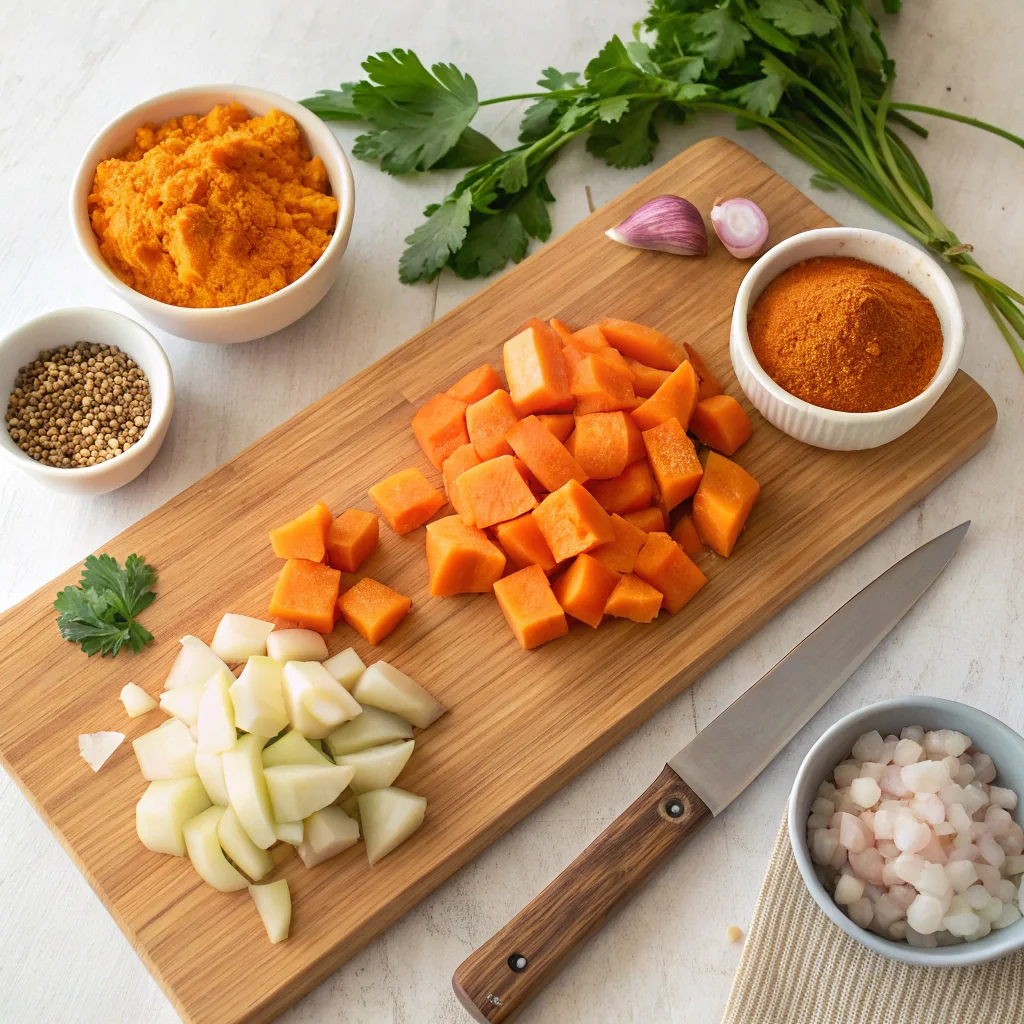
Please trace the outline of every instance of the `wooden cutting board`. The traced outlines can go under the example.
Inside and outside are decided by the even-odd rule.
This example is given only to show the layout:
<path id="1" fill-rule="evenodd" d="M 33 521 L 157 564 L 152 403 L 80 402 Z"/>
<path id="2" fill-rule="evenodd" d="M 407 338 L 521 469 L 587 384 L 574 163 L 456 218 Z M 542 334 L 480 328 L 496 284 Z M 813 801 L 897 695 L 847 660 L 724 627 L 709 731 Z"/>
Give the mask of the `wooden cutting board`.
<path id="1" fill-rule="evenodd" d="M 698 346 L 729 392 L 741 398 L 727 358 L 732 296 L 750 263 L 733 260 L 713 238 L 707 259 L 687 259 L 624 248 L 602 234 L 642 202 L 667 191 L 687 196 L 705 211 L 719 195 L 749 195 L 769 214 L 772 244 L 796 232 L 834 223 L 802 194 L 741 148 L 723 139 L 709 139 L 688 150 L 380 361 L 102 547 L 119 559 L 138 551 L 159 568 L 159 598 L 142 619 L 158 640 L 141 655 L 91 660 L 58 636 L 51 604 L 56 590 L 77 580 L 77 566 L 0 617 L 0 760 L 73 858 L 186 1022 L 269 1021 L 756 630 L 795 596 L 916 502 L 983 446 L 997 421 L 992 400 L 962 372 L 918 428 L 883 449 L 839 454 L 800 445 L 753 415 L 754 435 L 736 457 L 762 484 L 761 498 L 731 559 L 703 558 L 710 582 L 681 613 L 645 626 L 612 619 L 595 631 L 575 622 L 568 636 L 529 653 L 515 643 L 494 600 L 479 595 L 429 600 L 422 528 L 402 539 L 383 526 L 381 547 L 363 568 L 413 599 L 413 611 L 392 636 L 373 649 L 344 625 L 328 640 L 332 652 L 353 644 L 366 661 L 386 658 L 424 683 L 451 711 L 423 734 L 399 785 L 430 798 L 426 822 L 414 838 L 371 870 L 361 845 L 309 872 L 288 847 L 279 847 L 274 877 L 288 877 L 294 903 L 291 938 L 271 947 L 247 893 L 219 894 L 201 882 L 186 860 L 148 853 L 134 834 L 134 805 L 145 789 L 129 741 L 164 720 L 159 712 L 128 721 L 117 696 L 130 679 L 157 695 L 184 633 L 208 639 L 224 610 L 264 616 L 280 564 L 270 551 L 266 532 L 324 498 L 336 513 L 353 505 L 371 509 L 366 488 L 400 468 L 416 464 L 439 482 L 414 441 L 408 422 L 418 404 L 485 360 L 500 368 L 500 345 L 529 315 L 556 316 L 583 325 L 604 314 L 638 320 Z M 77 735 L 112 728 L 129 737 L 100 773 L 93 774 L 77 754 Z"/>

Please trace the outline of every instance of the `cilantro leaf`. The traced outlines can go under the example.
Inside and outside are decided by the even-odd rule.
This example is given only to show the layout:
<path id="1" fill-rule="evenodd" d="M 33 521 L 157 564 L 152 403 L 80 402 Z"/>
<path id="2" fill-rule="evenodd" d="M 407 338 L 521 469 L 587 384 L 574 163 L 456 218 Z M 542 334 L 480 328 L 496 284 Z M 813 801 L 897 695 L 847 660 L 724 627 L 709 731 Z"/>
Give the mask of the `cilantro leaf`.
<path id="1" fill-rule="evenodd" d="M 548 67 L 542 73 L 537 85 L 551 91 L 562 91 L 578 87 L 580 75 L 578 72 L 561 72 L 552 67 Z"/>
<path id="2" fill-rule="evenodd" d="M 506 164 L 498 180 L 498 185 L 505 193 L 510 194 L 516 193 L 526 187 L 529 177 L 525 154 L 519 153 L 513 156 Z"/>
<path id="3" fill-rule="evenodd" d="M 777 28 L 795 37 L 812 36 L 820 37 L 829 34 L 837 27 L 838 22 L 835 16 L 815 0 L 760 0 L 759 8 L 761 14 Z"/>
<path id="4" fill-rule="evenodd" d="M 701 14 L 694 19 L 692 25 L 694 31 L 701 39 L 696 42 L 695 47 L 702 54 L 710 64 L 719 69 L 728 67 L 745 54 L 745 44 L 751 37 L 750 31 L 743 25 L 734 20 L 726 9 L 716 7 Z"/>
<path id="5" fill-rule="evenodd" d="M 643 84 L 648 75 L 659 71 L 649 58 L 649 48 L 644 44 L 632 41 L 626 46 L 616 34 L 602 49 L 597 56 L 588 63 L 585 70 L 589 91 L 598 97 L 608 97 L 635 89 Z"/>
<path id="6" fill-rule="evenodd" d="M 729 93 L 747 109 L 768 117 L 773 115 L 783 96 L 785 87 L 791 76 L 788 68 L 775 55 L 769 55 L 760 63 L 764 77 L 747 83 Z"/>
<path id="7" fill-rule="evenodd" d="M 318 90 L 316 95 L 299 101 L 304 106 L 324 120 L 363 120 L 363 115 L 357 111 L 353 102 L 353 91 L 357 83 L 342 83 L 340 90 Z"/>
<path id="8" fill-rule="evenodd" d="M 511 209 L 506 209 L 495 215 L 485 217 L 470 227 L 460 248 L 453 255 L 450 261 L 451 267 L 458 276 L 465 279 L 488 275 L 504 267 L 509 260 L 516 264 L 525 257 L 528 247 L 528 235 L 518 215 Z"/>
<path id="9" fill-rule="evenodd" d="M 84 563 L 79 586 L 84 590 L 91 590 L 105 595 L 119 614 L 126 619 L 131 619 L 151 604 L 156 597 L 151 588 L 156 579 L 156 572 L 143 558 L 135 554 L 129 555 L 122 570 L 116 560 L 105 553 L 98 556 L 88 556 Z"/>
<path id="10" fill-rule="evenodd" d="M 450 169 L 477 166 L 501 155 L 503 151 L 489 138 L 468 126 L 460 136 L 454 147 L 432 165 L 432 169 Z"/>
<path id="11" fill-rule="evenodd" d="M 422 280 L 431 281 L 438 275 L 448 261 L 450 256 L 459 249 L 467 235 L 473 199 L 471 191 L 467 189 L 458 194 L 449 196 L 429 214 L 428 219 L 414 230 L 405 240 L 407 247 L 400 258 L 399 276 L 402 283 L 411 283 Z"/>
<path id="12" fill-rule="evenodd" d="M 628 108 L 630 100 L 626 97 L 611 97 L 600 100 L 596 106 L 598 117 L 601 121 L 614 122 L 619 121 Z"/>
<path id="13" fill-rule="evenodd" d="M 368 57 L 363 66 L 371 80 L 358 83 L 353 89 L 352 100 L 355 110 L 373 125 L 373 130 L 357 138 L 352 153 L 360 159 L 379 160 L 382 169 L 391 175 L 431 169 L 457 145 L 478 110 L 478 96 L 474 80 L 449 64 L 434 64 L 429 72 L 412 51 L 397 49 Z"/>
<path id="14" fill-rule="evenodd" d="M 848 24 L 850 29 L 854 51 L 858 59 L 857 62 L 860 67 L 868 71 L 877 72 L 881 69 L 885 54 L 876 26 L 866 18 L 860 8 L 854 6 L 851 10 Z"/>
<path id="15" fill-rule="evenodd" d="M 742 21 L 750 29 L 752 33 L 769 46 L 777 50 L 793 55 L 799 51 L 799 44 L 789 36 L 750 10 L 745 10 L 742 15 Z"/>
<path id="16" fill-rule="evenodd" d="M 529 235 L 545 242 L 550 236 L 552 227 L 547 205 L 556 201 L 547 184 L 546 177 L 542 176 L 537 177 L 534 183 L 516 199 L 511 208 L 517 215 Z"/>
<path id="17" fill-rule="evenodd" d="M 560 116 L 561 105 L 558 100 L 551 98 L 542 98 L 527 108 L 520 125 L 519 142 L 533 142 L 542 138 L 553 130 Z"/>
<path id="18" fill-rule="evenodd" d="M 656 100 L 632 101 L 628 111 L 617 123 L 597 122 L 587 140 L 587 150 L 602 158 L 612 166 L 623 168 L 640 166 L 651 161 L 658 138 L 652 119 L 660 101 Z"/>
<path id="19" fill-rule="evenodd" d="M 703 57 L 688 56 L 681 59 L 675 68 L 674 73 L 676 81 L 683 83 L 694 83 L 700 78 L 704 71 L 705 62 Z"/>

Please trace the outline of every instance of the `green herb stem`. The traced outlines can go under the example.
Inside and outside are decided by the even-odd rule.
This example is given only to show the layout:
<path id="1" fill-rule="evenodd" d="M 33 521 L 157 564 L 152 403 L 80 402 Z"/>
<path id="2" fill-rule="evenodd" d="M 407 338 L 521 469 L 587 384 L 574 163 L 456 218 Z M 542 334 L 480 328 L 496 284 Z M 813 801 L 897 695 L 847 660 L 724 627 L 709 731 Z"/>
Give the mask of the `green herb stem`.
<path id="1" fill-rule="evenodd" d="M 933 107 L 911 103 L 895 101 L 891 105 L 895 111 L 906 110 L 938 117 L 969 125 L 996 135 L 1008 140 L 1024 148 L 1024 138 L 999 127 L 972 117 Z"/>

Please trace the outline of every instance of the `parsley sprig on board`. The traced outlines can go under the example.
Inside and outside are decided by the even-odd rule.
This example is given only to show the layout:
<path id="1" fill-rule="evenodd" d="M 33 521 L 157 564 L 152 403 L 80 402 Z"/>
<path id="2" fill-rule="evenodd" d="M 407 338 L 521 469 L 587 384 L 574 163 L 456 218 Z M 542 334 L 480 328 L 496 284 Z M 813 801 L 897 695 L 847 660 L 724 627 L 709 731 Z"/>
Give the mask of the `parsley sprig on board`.
<path id="1" fill-rule="evenodd" d="M 102 554 L 85 559 L 79 587 L 68 586 L 57 595 L 54 606 L 58 613 L 57 624 L 64 639 L 80 644 L 84 653 L 116 656 L 126 642 L 136 654 L 153 639 L 153 635 L 136 621 L 135 617 L 152 603 L 157 595 L 151 590 L 156 578 L 156 570 L 137 554 L 129 555 L 123 568 L 110 555 Z"/>
<path id="2" fill-rule="evenodd" d="M 474 79 L 448 63 L 426 68 L 411 51 L 397 50 L 372 56 L 362 64 L 368 79 L 319 93 L 302 103 L 325 119 L 367 122 L 371 130 L 357 138 L 353 152 L 393 175 L 468 166 L 466 175 L 442 201 L 425 209 L 426 220 L 408 236 L 398 271 L 402 282 L 431 281 L 447 266 L 463 278 L 486 275 L 525 257 L 531 237 L 544 241 L 550 236 L 548 172 L 560 149 L 578 136 L 585 136 L 588 151 L 615 167 L 630 168 L 651 162 L 658 142 L 658 123 L 685 120 L 710 110 L 733 114 L 741 128 L 759 127 L 816 169 L 812 182 L 821 189 L 846 188 L 970 278 L 1024 370 L 1024 295 L 984 272 L 965 243 L 935 215 L 929 181 L 908 144 L 908 136 L 929 134 L 907 112 L 954 119 L 994 133 L 1024 147 L 1024 138 L 972 118 L 928 106 L 892 100 L 897 71 L 864 0 L 651 0 L 648 14 L 627 42 L 615 35 L 580 73 L 545 69 L 534 91 L 480 101 Z M 470 126 L 481 105 L 533 99 L 522 115 L 518 145 L 504 151 Z M 897 14 L 902 0 L 882 0 L 886 13 Z"/>

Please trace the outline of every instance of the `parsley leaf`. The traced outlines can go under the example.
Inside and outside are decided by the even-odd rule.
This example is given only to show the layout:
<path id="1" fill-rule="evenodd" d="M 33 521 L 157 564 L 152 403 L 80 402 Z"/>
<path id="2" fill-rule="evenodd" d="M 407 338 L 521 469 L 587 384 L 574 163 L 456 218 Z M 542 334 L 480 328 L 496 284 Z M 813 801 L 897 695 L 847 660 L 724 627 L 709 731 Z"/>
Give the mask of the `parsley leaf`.
<path id="1" fill-rule="evenodd" d="M 135 553 L 129 556 L 123 569 L 115 559 L 104 554 L 99 556 L 89 556 L 85 561 L 79 587 L 67 587 L 57 595 L 54 606 L 58 613 L 57 624 L 63 638 L 80 644 L 85 653 L 116 656 L 126 642 L 136 654 L 153 639 L 153 635 L 136 621 L 134 617 L 155 601 L 156 595 L 151 589 L 156 580 L 156 571 Z"/>
<path id="2" fill-rule="evenodd" d="M 590 92 L 601 97 L 614 96 L 622 92 L 635 91 L 643 85 L 646 76 L 657 71 L 657 67 L 648 59 L 649 48 L 644 44 L 631 41 L 627 47 L 616 34 L 602 49 L 597 56 L 588 63 L 585 72 Z"/>
<path id="3" fill-rule="evenodd" d="M 732 91 L 730 95 L 737 99 L 747 109 L 768 117 L 773 115 L 783 96 L 785 87 L 791 76 L 786 66 L 774 56 L 770 55 L 761 62 L 761 67 L 764 77 L 745 84 Z"/>
<path id="4" fill-rule="evenodd" d="M 536 84 L 541 87 L 553 91 L 562 91 L 578 87 L 580 75 L 578 72 L 561 72 L 552 67 L 548 67 L 541 73 L 541 77 Z"/>
<path id="5" fill-rule="evenodd" d="M 451 169 L 476 166 L 501 155 L 503 151 L 489 138 L 468 126 L 460 136 L 454 147 L 432 165 L 432 169 Z"/>
<path id="6" fill-rule="evenodd" d="M 839 25 L 836 17 L 815 0 L 760 0 L 759 8 L 762 15 L 779 29 L 795 37 L 812 35 L 818 37 L 828 34 Z"/>
<path id="7" fill-rule="evenodd" d="M 562 106 L 555 98 L 542 98 L 527 108 L 521 122 L 519 136 L 519 142 L 533 142 L 542 138 L 553 130 L 559 119 Z"/>
<path id="8" fill-rule="evenodd" d="M 732 18 L 726 9 L 716 8 L 702 13 L 693 20 L 693 31 L 702 38 L 694 45 L 710 64 L 719 69 L 728 67 L 745 54 L 745 44 L 751 37 L 749 30 Z"/>
<path id="9" fill-rule="evenodd" d="M 431 281 L 440 273 L 451 255 L 459 249 L 467 235 L 473 198 L 470 190 L 466 189 L 459 194 L 449 196 L 439 205 L 430 212 L 427 220 L 416 228 L 405 240 L 407 247 L 400 258 L 399 276 L 402 283 L 411 283 L 422 280 Z"/>
<path id="10" fill-rule="evenodd" d="M 317 95 L 298 101 L 304 106 L 324 120 L 364 120 L 363 116 L 356 108 L 353 101 L 353 91 L 357 83 L 342 83 L 340 90 L 318 90 Z"/>
<path id="11" fill-rule="evenodd" d="M 455 273 L 462 278 L 486 276 L 504 267 L 509 260 L 517 264 L 525 257 L 528 247 L 528 235 L 518 215 L 510 207 L 495 215 L 484 217 L 469 228 L 462 245 L 451 259 L 450 264 Z"/>
<path id="12" fill-rule="evenodd" d="M 587 150 L 603 159 L 611 165 L 620 168 L 637 167 L 652 161 L 658 136 L 652 119 L 660 101 L 656 100 L 633 101 L 627 113 L 616 123 L 597 122 L 587 140 Z"/>

